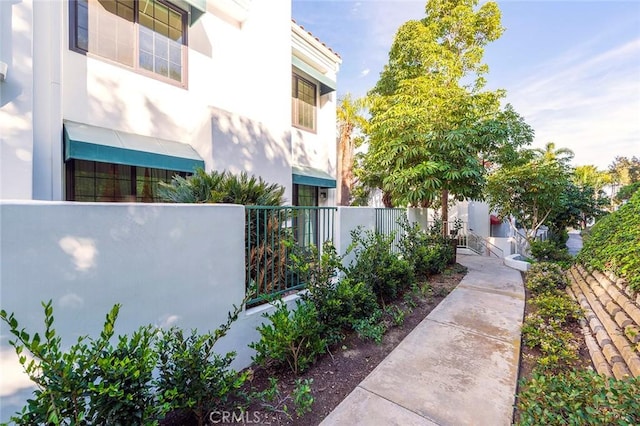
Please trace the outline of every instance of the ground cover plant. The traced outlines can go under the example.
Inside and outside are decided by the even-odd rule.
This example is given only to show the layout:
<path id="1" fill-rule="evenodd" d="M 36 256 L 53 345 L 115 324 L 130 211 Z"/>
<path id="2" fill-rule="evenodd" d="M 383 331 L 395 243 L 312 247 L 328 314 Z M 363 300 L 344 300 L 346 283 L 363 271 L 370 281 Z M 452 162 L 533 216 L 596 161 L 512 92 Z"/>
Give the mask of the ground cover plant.
<path id="1" fill-rule="evenodd" d="M 595 372 L 577 321 L 583 314 L 578 304 L 563 291 L 567 284 L 563 269 L 549 262 L 534 263 L 526 278 L 527 300 L 522 331 L 523 344 L 519 386 L 515 419 L 516 425 L 621 425 L 640 424 L 640 403 L 637 398 L 640 387 L 640 378 L 621 380 L 604 377 Z"/>
<path id="2" fill-rule="evenodd" d="M 594 226 L 585 241 L 582 249 L 578 255 L 578 260 L 586 266 L 602 271 L 610 271 L 622 278 L 626 279 L 630 287 L 636 291 L 640 291 L 640 192 L 636 192 L 629 200 L 616 211 L 599 220 Z"/>

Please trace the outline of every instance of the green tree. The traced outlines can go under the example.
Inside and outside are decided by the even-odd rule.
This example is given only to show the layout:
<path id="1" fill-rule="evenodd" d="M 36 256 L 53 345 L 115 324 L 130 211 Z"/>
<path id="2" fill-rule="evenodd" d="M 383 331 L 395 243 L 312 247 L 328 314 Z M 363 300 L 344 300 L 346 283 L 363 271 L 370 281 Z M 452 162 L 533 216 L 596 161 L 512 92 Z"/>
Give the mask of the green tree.
<path id="1" fill-rule="evenodd" d="M 337 162 L 339 181 L 337 189 L 337 197 L 338 205 L 346 206 L 350 204 L 351 196 L 354 180 L 354 153 L 361 139 L 356 137 L 354 133 L 358 129 L 363 129 L 367 122 L 366 118 L 362 115 L 366 105 L 366 98 L 352 99 L 351 94 L 347 93 L 340 101 L 336 112 L 338 121 L 339 133 L 337 158 Z"/>
<path id="2" fill-rule="evenodd" d="M 603 189 L 607 184 L 611 183 L 611 177 L 608 172 L 599 170 L 593 165 L 583 165 L 581 166 L 577 166 L 574 170 L 572 179 L 575 184 L 582 187 L 589 186 L 597 193 Z"/>
<path id="3" fill-rule="evenodd" d="M 613 183 L 623 186 L 640 181 L 640 158 L 634 156 L 630 158 L 623 156 L 617 156 L 614 161 L 609 167 L 609 172 L 611 176 Z"/>
<path id="4" fill-rule="evenodd" d="M 530 143 L 532 131 L 510 107 L 500 112 L 500 101 L 504 91 L 483 91 L 488 67 L 482 61 L 485 46 L 500 37 L 503 31 L 500 21 L 500 12 L 495 2 L 488 2 L 477 8 L 478 0 L 429 0 L 426 5 L 426 18 L 408 21 L 399 28 L 389 54 L 389 60 L 371 94 L 369 137 L 369 149 L 364 162 L 368 182 L 381 188 L 391 205 L 430 206 L 441 201 L 443 221 L 448 219 L 447 207 L 450 194 L 457 198 L 481 199 L 485 176 L 485 161 L 501 145 L 515 142 Z M 512 126 L 518 127 L 519 133 L 503 121 L 507 118 Z"/>
<path id="5" fill-rule="evenodd" d="M 556 149 L 556 144 L 553 142 L 546 143 L 544 148 L 537 148 L 532 151 L 544 161 L 556 162 L 565 167 L 569 167 L 569 163 L 575 155 L 573 151 L 567 148 L 560 148 Z"/>
<path id="6" fill-rule="evenodd" d="M 526 164 L 501 168 L 492 173 L 488 178 L 486 193 L 491 207 L 502 217 L 513 217 L 524 231 L 526 240 L 531 243 L 540 227 L 554 211 L 562 206 L 562 198 L 569 182 L 568 172 L 558 162 L 536 159 Z M 513 221 L 511 225 L 515 228 Z"/>

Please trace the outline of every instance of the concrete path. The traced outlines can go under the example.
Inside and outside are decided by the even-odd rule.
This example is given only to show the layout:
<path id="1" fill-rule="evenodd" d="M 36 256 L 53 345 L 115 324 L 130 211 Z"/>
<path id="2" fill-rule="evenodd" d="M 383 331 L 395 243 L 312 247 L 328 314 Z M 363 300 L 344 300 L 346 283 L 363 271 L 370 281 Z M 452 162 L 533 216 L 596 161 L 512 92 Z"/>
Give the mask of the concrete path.
<path id="1" fill-rule="evenodd" d="M 574 256 L 579 252 L 583 245 L 582 237 L 581 236 L 580 231 L 576 230 L 572 230 L 567 233 L 569 237 L 566 243 L 567 248 L 569 253 Z"/>
<path id="2" fill-rule="evenodd" d="M 458 255 L 458 262 L 469 268 L 468 273 L 455 290 L 432 311 L 361 383 L 321 424 L 325 426 L 334 425 L 441 425 L 511 425 L 519 362 L 520 332 L 524 308 L 524 291 L 520 273 L 503 265 L 501 260 L 478 256 Z"/>

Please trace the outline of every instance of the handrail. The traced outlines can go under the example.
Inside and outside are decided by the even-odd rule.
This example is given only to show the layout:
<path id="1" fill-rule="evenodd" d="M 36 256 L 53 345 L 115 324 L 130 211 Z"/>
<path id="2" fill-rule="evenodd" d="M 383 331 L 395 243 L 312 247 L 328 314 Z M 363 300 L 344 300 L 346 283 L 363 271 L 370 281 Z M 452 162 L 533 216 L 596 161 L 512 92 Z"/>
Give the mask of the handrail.
<path id="1" fill-rule="evenodd" d="M 504 258 L 504 251 L 500 248 L 496 246 L 492 243 L 488 241 L 483 237 L 470 231 L 467 234 L 467 247 L 478 254 L 491 257 L 492 255 L 498 258 Z M 468 242 L 471 241 L 471 244 Z"/>

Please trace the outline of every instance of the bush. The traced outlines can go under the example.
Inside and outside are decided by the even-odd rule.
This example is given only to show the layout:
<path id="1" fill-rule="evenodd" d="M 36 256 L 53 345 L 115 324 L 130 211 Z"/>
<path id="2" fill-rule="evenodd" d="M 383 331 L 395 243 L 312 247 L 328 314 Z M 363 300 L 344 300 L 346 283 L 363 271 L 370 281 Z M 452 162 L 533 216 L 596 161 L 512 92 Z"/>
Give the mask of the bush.
<path id="1" fill-rule="evenodd" d="M 400 221 L 400 225 L 404 233 L 399 245 L 401 255 L 403 259 L 407 260 L 412 267 L 416 277 L 424 277 L 429 275 L 441 273 L 455 256 L 455 251 L 449 243 L 449 239 L 443 237 L 439 234 L 428 233 L 420 229 L 417 223 L 410 224 L 406 218 Z"/>
<path id="2" fill-rule="evenodd" d="M 382 310 L 379 309 L 372 313 L 369 317 L 357 320 L 353 323 L 353 327 L 359 337 L 363 339 L 371 340 L 378 344 L 382 344 L 382 339 L 387 329 L 385 324 L 382 320 Z"/>
<path id="3" fill-rule="evenodd" d="M 120 307 L 116 304 L 107 315 L 102 331 L 96 340 L 83 335 L 67 352 L 62 351 L 61 340 L 55 333 L 52 303 L 43 304 L 45 312 L 45 324 L 44 341 L 37 332 L 32 336 L 19 326 L 13 314 L 8 315 L 4 310 L 0 311 L 0 318 L 7 323 L 16 340 L 9 342 L 15 349 L 26 372 L 37 387 L 27 406 L 12 420 L 18 424 L 109 424 L 117 425 L 139 424 L 154 425 L 170 410 L 178 410 L 196 417 L 198 424 L 204 424 L 208 411 L 228 402 L 240 394 L 235 392 L 245 381 L 247 373 L 239 374 L 228 368 L 236 355 L 232 353 L 221 356 L 214 352 L 213 345 L 227 333 L 242 308 L 234 307 L 235 311 L 229 314 L 227 322 L 211 333 L 199 335 L 194 331 L 185 339 L 181 330 L 175 328 L 162 332 L 151 326 L 141 327 L 130 336 L 119 336 L 115 348 L 110 342 Z M 29 361 L 24 352 L 30 352 L 34 359 Z M 153 379 L 154 370 L 159 376 Z"/>
<path id="4" fill-rule="evenodd" d="M 384 303 L 393 300 L 404 290 L 410 287 L 415 280 L 413 270 L 409 262 L 400 258 L 391 251 L 394 235 L 385 236 L 368 230 L 363 236 L 361 227 L 351 232 L 353 244 L 350 249 L 355 251 L 356 258 L 347 270 L 347 277 L 356 282 L 363 282 L 369 285 L 380 302 Z"/>
<path id="5" fill-rule="evenodd" d="M 293 269 L 307 285 L 307 291 L 301 293 L 301 298 L 309 303 L 313 303 L 318 313 L 319 320 L 324 327 L 323 334 L 327 339 L 327 344 L 333 344 L 343 339 L 343 331 L 351 328 L 354 321 L 371 315 L 378 307 L 375 295 L 369 286 L 362 282 L 356 282 L 348 278 L 336 279 L 337 271 L 342 270 L 342 257 L 338 256 L 332 242 L 328 241 L 323 244 L 323 250 L 321 256 L 315 246 L 304 249 L 296 245 L 291 245 Z"/>
<path id="6" fill-rule="evenodd" d="M 181 203 L 225 203 L 246 205 L 277 206 L 284 204 L 284 187 L 277 184 L 269 184 L 259 177 L 249 176 L 245 171 L 238 175 L 234 175 L 226 171 L 219 172 L 214 170 L 208 174 L 202 169 L 197 169 L 194 175 L 186 178 L 174 176 L 170 184 L 161 182 L 158 191 L 161 198 L 166 201 Z"/>
<path id="7" fill-rule="evenodd" d="M 276 309 L 272 312 L 263 315 L 271 321 L 261 325 L 257 328 L 261 336 L 260 340 L 249 345 L 257 352 L 253 359 L 257 363 L 264 366 L 274 365 L 279 366 L 287 365 L 296 376 L 313 363 L 318 356 L 326 351 L 327 343 L 323 336 L 323 325 L 319 322 L 318 312 L 314 304 L 297 301 L 295 310 L 290 311 L 284 301 L 280 300 L 275 303 Z"/>
<path id="8" fill-rule="evenodd" d="M 35 385 L 34 396 L 17 416 L 12 417 L 12 421 L 18 424 L 90 424 L 106 422 L 110 424 L 155 424 L 157 418 L 163 414 L 161 408 L 157 406 L 152 388 L 152 372 L 155 367 L 156 355 L 149 347 L 154 336 L 154 330 L 150 327 L 141 328 L 131 338 L 121 337 L 115 349 L 110 343 L 120 306 L 116 304 L 107 315 L 100 336 L 94 340 L 84 335 L 65 352 L 62 348 L 62 340 L 55 333 L 52 302 L 42 303 L 45 314 L 45 331 L 42 338 L 38 332 L 32 335 L 21 329 L 13 314 L 8 315 L 4 310 L 0 311 L 0 318 L 7 323 L 16 339 L 8 342 L 13 346 L 26 373 Z M 33 359 L 29 361 L 25 353 L 30 352 Z"/>
<path id="9" fill-rule="evenodd" d="M 584 242 L 583 248 L 578 255 L 578 260 L 584 264 L 601 271 L 611 271 L 620 277 L 626 279 L 630 287 L 636 291 L 640 291 L 640 192 L 636 192 L 627 203 L 621 206 L 619 210 L 599 220 L 592 229 L 589 236 Z"/>
<path id="10" fill-rule="evenodd" d="M 542 355 L 537 360 L 538 368 L 543 371 L 557 371 L 568 366 L 572 365 L 578 360 L 577 353 L 578 346 L 570 332 L 563 330 L 562 325 L 559 320 L 544 318 L 537 314 L 529 314 L 525 319 L 522 329 L 523 344 L 532 349 L 538 349 Z"/>
<path id="11" fill-rule="evenodd" d="M 208 413 L 214 409 L 232 409 L 234 403 L 241 398 L 240 389 L 248 377 L 247 372 L 238 373 L 229 367 L 236 356 L 234 351 L 221 356 L 213 351 L 213 346 L 222 335 L 218 333 L 208 333 L 200 335 L 195 330 L 185 337 L 181 329 L 173 328 L 162 332 L 162 336 L 157 345 L 157 350 L 160 354 L 159 375 L 157 382 L 157 389 L 164 403 L 170 409 L 194 416 L 198 425 L 206 424 Z"/>
<path id="12" fill-rule="evenodd" d="M 583 312 L 579 305 L 565 293 L 557 292 L 553 293 L 545 293 L 537 296 L 531 299 L 531 303 L 537 308 L 537 314 L 546 319 L 552 319 L 556 320 L 562 325 L 576 322 L 582 317 Z"/>
<path id="13" fill-rule="evenodd" d="M 561 248 L 553 240 L 549 240 L 545 241 L 536 241 L 531 244 L 531 254 L 538 262 L 561 262 L 565 264 L 572 262 L 573 258 L 566 248 Z"/>
<path id="14" fill-rule="evenodd" d="M 549 262 L 541 262 L 532 264 L 526 275 L 526 287 L 535 295 L 556 290 L 563 290 L 568 284 L 568 279 L 560 266 Z"/>
<path id="15" fill-rule="evenodd" d="M 544 375 L 535 372 L 529 380 L 522 382 L 517 404 L 520 411 L 518 424 L 523 426 L 534 425 L 635 425 L 640 424 L 640 401 L 637 397 L 640 393 L 640 378 L 632 378 L 621 380 L 603 377 L 592 371 L 573 371 L 555 375 Z"/>

